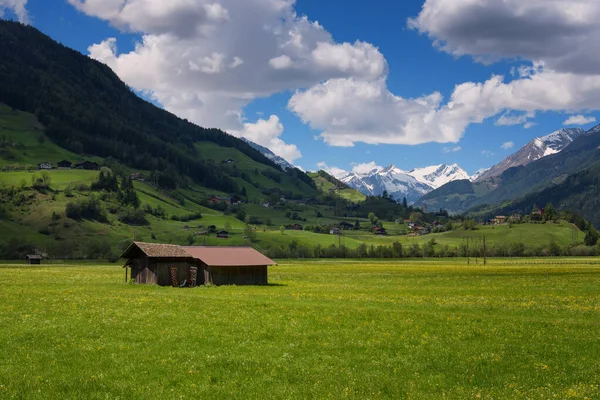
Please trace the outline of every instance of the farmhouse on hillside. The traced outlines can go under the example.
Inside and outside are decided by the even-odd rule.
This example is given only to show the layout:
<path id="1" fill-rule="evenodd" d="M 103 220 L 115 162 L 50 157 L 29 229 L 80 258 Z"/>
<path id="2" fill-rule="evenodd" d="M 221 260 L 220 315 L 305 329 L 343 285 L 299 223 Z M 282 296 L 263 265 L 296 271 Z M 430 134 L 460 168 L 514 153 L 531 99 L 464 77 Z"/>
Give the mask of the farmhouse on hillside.
<path id="1" fill-rule="evenodd" d="M 71 169 L 72 164 L 70 161 L 66 160 L 62 160 L 57 163 L 58 169 Z"/>
<path id="2" fill-rule="evenodd" d="M 93 170 L 97 170 L 99 169 L 99 165 L 95 162 L 90 161 L 86 160 L 75 164 L 74 166 L 76 169 Z"/>
<path id="3" fill-rule="evenodd" d="M 125 266 L 127 279 L 127 268 L 131 269 L 131 279 L 140 284 L 157 284 L 161 286 L 194 286 L 208 283 L 218 285 L 267 285 L 267 267 L 276 263 L 251 247 L 226 247 L 180 246 L 176 245 L 133 242 L 121 257 L 127 259 Z"/>

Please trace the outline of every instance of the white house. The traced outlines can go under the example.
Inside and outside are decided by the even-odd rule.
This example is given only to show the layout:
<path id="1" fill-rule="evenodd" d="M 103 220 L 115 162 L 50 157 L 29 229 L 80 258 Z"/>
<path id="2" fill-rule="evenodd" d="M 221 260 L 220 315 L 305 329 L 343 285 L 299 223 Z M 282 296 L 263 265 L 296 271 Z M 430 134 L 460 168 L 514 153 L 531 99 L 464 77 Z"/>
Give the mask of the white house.
<path id="1" fill-rule="evenodd" d="M 53 168 L 52 163 L 48 162 L 43 162 L 38 165 L 39 169 L 48 170 L 52 169 Z"/>

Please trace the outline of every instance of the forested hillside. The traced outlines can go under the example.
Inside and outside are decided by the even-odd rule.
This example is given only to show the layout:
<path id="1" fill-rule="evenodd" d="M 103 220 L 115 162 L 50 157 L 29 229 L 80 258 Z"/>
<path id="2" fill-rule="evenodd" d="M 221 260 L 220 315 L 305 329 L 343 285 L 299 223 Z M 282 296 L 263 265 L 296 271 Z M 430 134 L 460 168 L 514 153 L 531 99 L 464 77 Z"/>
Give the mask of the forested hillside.
<path id="1" fill-rule="evenodd" d="M 568 176 L 562 182 L 542 190 L 497 207 L 483 207 L 471 210 L 471 215 L 487 218 L 497 215 L 505 215 L 513 212 L 517 212 L 525 214 L 529 213 L 534 205 L 538 207 L 543 207 L 547 204 L 552 204 L 560 210 L 575 210 L 582 216 L 597 227 L 600 227 L 600 175 L 600 165 L 596 165 L 582 171 Z"/>
<path id="2" fill-rule="evenodd" d="M 531 208 L 533 202 L 542 203 L 550 201 L 556 204 L 561 204 L 564 208 L 582 215 L 598 226 L 600 222 L 596 211 L 587 200 L 591 194 L 596 193 L 597 188 L 594 184 L 592 171 L 597 171 L 600 164 L 600 125 L 578 137 L 561 152 L 543 158 L 524 166 L 509 168 L 499 176 L 482 182 L 470 182 L 466 181 L 452 182 L 426 195 L 415 204 L 419 206 L 426 206 L 430 208 L 444 208 L 453 213 L 462 213 L 472 209 L 474 213 L 479 214 L 486 210 L 483 214 L 487 215 L 495 212 L 520 211 L 524 208 Z"/>
<path id="3" fill-rule="evenodd" d="M 232 175 L 211 165 L 211 160 L 201 156 L 195 143 L 212 142 L 219 146 L 234 149 L 260 164 L 270 168 L 279 176 L 285 174 L 280 167 L 243 141 L 216 129 L 202 128 L 179 118 L 138 97 L 108 67 L 58 43 L 32 27 L 9 21 L 0 21 L 0 101 L 16 109 L 33 113 L 46 128 L 46 135 L 60 146 L 77 154 L 95 155 L 104 158 L 111 157 L 130 167 L 147 171 L 158 171 L 164 184 L 171 187 L 181 183 L 188 177 L 204 186 L 225 192 L 239 193 L 241 188 Z M 305 184 L 304 189 L 314 188 L 313 181 L 300 171 L 291 169 L 290 174 Z M 247 178 L 240 171 L 237 176 Z"/>

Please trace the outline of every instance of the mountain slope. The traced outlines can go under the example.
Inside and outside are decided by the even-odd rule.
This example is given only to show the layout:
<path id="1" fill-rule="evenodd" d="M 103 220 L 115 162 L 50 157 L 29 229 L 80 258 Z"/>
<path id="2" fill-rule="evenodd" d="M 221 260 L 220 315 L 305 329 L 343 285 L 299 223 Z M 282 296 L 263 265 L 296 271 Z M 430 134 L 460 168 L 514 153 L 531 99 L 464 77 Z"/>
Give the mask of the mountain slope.
<path id="1" fill-rule="evenodd" d="M 447 183 L 458 180 L 470 179 L 469 175 L 461 168 L 457 164 L 447 165 L 444 164 L 440 165 L 414 169 L 409 172 L 409 174 L 419 181 L 426 184 L 430 185 L 433 189 L 437 189 Z"/>
<path id="2" fill-rule="evenodd" d="M 366 196 L 360 192 L 346 185 L 331 175 L 324 171 L 320 170 L 320 171 L 307 174 L 315 181 L 315 182 L 318 189 L 323 193 L 328 194 L 334 191 L 341 197 L 355 203 L 361 202 L 365 200 Z"/>
<path id="3" fill-rule="evenodd" d="M 600 125 L 580 135 L 561 151 L 557 153 L 549 155 L 523 166 L 509 168 L 500 175 L 494 178 L 470 183 L 469 194 L 465 194 L 465 187 L 459 193 L 450 185 L 443 186 L 425 196 L 417 202 L 417 206 L 439 207 L 443 205 L 452 205 L 447 209 L 451 212 L 463 212 L 472 207 L 487 205 L 492 206 L 542 191 L 563 181 L 568 176 L 600 163 Z M 571 210 L 577 212 L 579 208 Z"/>
<path id="4" fill-rule="evenodd" d="M 340 179 L 344 183 L 366 195 L 374 196 L 381 195 L 385 190 L 394 200 L 402 200 L 405 196 L 408 202 L 413 202 L 432 189 L 429 184 L 421 182 L 407 172 L 392 165 L 385 168 L 376 168 L 364 174 L 350 173 L 346 176 Z"/>
<path id="5" fill-rule="evenodd" d="M 534 139 L 528 143 L 515 153 L 507 157 L 501 162 L 480 175 L 473 181 L 481 182 L 498 176 L 510 168 L 523 166 L 552 154 L 556 154 L 572 143 L 574 139 L 585 133 L 584 129 L 576 128 L 560 129 L 548 135 Z"/>
<path id="6" fill-rule="evenodd" d="M 248 185 L 259 191 L 272 187 L 284 187 L 298 195 L 315 195 L 317 191 L 311 179 L 300 171 L 283 172 L 280 167 L 248 144 L 217 129 L 205 129 L 177 117 L 138 97 L 106 66 L 56 42 L 32 27 L 0 19 L 0 101 L 16 109 L 33 113 L 46 128 L 44 134 L 57 145 L 74 153 L 103 158 L 110 157 L 131 168 L 148 171 L 157 171 L 171 187 L 182 185 L 189 179 L 208 188 L 228 193 L 239 193 Z M 219 147 L 232 149 L 235 154 L 241 154 L 254 161 L 259 172 L 265 172 L 271 182 L 264 185 L 252 179 L 249 171 L 240 171 L 232 166 L 215 168 L 214 162 L 223 161 L 204 156 L 198 151 L 201 143 L 213 143 Z"/>
<path id="7" fill-rule="evenodd" d="M 258 151 L 270 160 L 281 167 L 284 170 L 295 168 L 295 167 L 283 158 L 278 156 L 269 149 L 263 146 L 257 144 L 245 138 L 242 138 L 242 142 L 243 141 L 249 144 L 250 146 Z"/>
<path id="8" fill-rule="evenodd" d="M 468 174 L 457 165 L 439 165 L 405 171 L 392 165 L 385 168 L 378 167 L 366 173 L 361 173 L 351 172 L 340 178 L 343 183 L 353 188 L 366 195 L 375 196 L 381 195 L 385 191 L 393 198 L 399 201 L 406 197 L 407 201 L 412 203 L 433 190 L 451 181 L 469 178 Z"/>
<path id="9" fill-rule="evenodd" d="M 600 190 L 600 163 L 568 176 L 561 182 L 538 192 L 532 193 L 505 204 L 495 207 L 490 207 L 470 211 L 471 215 L 481 218 L 489 218 L 495 215 L 509 215 L 515 212 L 525 215 L 531 212 L 533 205 L 543 208 L 546 204 L 551 203 L 556 209 L 574 211 L 598 228 L 600 224 Z"/>

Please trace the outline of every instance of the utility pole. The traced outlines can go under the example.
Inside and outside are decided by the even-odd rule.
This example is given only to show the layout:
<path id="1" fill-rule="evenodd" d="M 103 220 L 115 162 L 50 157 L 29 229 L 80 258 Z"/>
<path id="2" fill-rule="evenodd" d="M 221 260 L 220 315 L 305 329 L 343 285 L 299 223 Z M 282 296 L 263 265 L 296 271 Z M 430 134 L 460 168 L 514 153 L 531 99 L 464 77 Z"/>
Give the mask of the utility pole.
<path id="1" fill-rule="evenodd" d="M 483 249 L 484 263 L 484 267 L 487 263 L 487 259 L 486 246 L 486 239 L 484 235 L 483 238 Z"/>
<path id="2" fill-rule="evenodd" d="M 470 260 L 469 245 L 469 237 L 466 237 L 466 247 L 467 257 L 468 265 L 470 264 Z"/>

